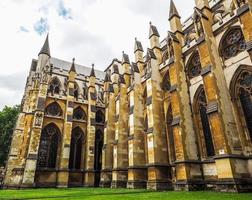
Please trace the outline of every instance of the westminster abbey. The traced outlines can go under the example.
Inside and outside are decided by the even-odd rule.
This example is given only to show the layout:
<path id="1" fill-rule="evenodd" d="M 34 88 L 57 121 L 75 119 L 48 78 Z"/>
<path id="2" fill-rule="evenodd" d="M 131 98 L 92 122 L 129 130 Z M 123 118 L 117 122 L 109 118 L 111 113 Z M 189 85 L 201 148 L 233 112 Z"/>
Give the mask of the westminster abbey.
<path id="1" fill-rule="evenodd" d="M 67 62 L 51 56 L 48 35 L 37 59 L 32 60 L 19 115 L 13 137 L 5 173 L 4 188 L 51 187 L 100 187 L 123 188 L 145 188 L 153 190 L 209 190 L 235 192 L 243 192 L 252 191 L 252 0 L 195 0 L 195 7 L 190 17 L 182 23 L 174 2 L 171 0 L 169 18 L 170 30 L 165 38 L 161 38 L 157 28 L 150 22 L 149 33 L 150 48 L 144 50 L 140 41 L 136 39 L 134 51 L 135 58 L 132 63 L 124 51 L 121 59 L 114 59 L 104 72 L 76 64 L 75 61 Z"/>

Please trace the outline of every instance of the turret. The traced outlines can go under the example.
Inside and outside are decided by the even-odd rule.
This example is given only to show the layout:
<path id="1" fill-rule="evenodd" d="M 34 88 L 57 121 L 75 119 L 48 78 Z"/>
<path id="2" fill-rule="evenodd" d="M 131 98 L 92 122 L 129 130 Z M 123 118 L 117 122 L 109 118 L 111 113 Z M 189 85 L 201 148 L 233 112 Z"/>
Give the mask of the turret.
<path id="1" fill-rule="evenodd" d="M 69 81 L 72 81 L 72 83 L 75 79 L 76 75 L 75 62 L 75 58 L 72 59 L 72 64 L 70 69 L 69 72 Z"/>
<path id="2" fill-rule="evenodd" d="M 122 53 L 122 62 L 123 72 L 123 76 L 125 80 L 126 85 L 129 86 L 130 84 L 130 73 L 131 75 L 130 68 L 130 63 L 129 56 L 123 52 Z"/>
<path id="3" fill-rule="evenodd" d="M 161 64 L 162 56 L 162 52 L 160 48 L 160 43 L 159 38 L 160 36 L 156 27 L 157 26 L 152 25 L 152 23 L 150 22 L 149 37 L 151 49 L 153 50 L 157 58 L 159 64 L 160 62 Z"/>
<path id="4" fill-rule="evenodd" d="M 143 51 L 144 53 L 143 48 L 141 42 L 136 39 L 138 38 L 135 38 L 135 45 L 134 49 L 135 59 L 136 62 L 143 62 Z"/>
<path id="5" fill-rule="evenodd" d="M 170 24 L 170 28 L 173 33 L 176 34 L 176 35 L 180 41 L 181 43 L 183 38 L 182 29 L 182 24 L 180 18 L 181 18 L 178 12 L 173 0 L 171 0 L 170 5 L 169 20 Z"/>
<path id="6" fill-rule="evenodd" d="M 138 38 L 135 38 L 135 46 L 134 51 L 135 57 L 135 61 L 139 69 L 141 76 L 145 75 L 144 74 L 144 64 L 143 51 L 144 53 L 143 48 L 141 42 L 136 39 Z"/>
<path id="7" fill-rule="evenodd" d="M 152 25 L 152 22 L 148 23 L 150 24 L 149 33 L 150 45 L 152 49 L 156 47 L 158 47 L 159 49 L 160 45 L 159 38 L 160 36 L 158 31 L 156 27 L 157 26 Z"/>
<path id="8" fill-rule="evenodd" d="M 40 72 L 45 66 L 49 65 L 49 60 L 51 56 L 50 54 L 49 39 L 49 35 L 48 33 L 45 41 L 38 55 L 38 61 L 37 72 Z"/>
<path id="9" fill-rule="evenodd" d="M 94 64 L 92 64 L 92 66 L 89 79 L 90 86 L 95 86 L 96 79 L 94 67 Z"/>

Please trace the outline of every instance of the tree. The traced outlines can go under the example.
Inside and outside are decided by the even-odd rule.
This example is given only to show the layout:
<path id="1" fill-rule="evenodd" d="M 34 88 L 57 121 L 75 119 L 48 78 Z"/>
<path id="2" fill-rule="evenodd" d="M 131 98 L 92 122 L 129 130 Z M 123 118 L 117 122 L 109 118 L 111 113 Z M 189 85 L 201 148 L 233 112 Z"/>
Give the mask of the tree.
<path id="1" fill-rule="evenodd" d="M 19 111 L 19 106 L 10 107 L 6 106 L 5 106 L 1 112 L 0 110 L 0 167 L 5 165 L 6 160 L 7 160 L 9 148 L 11 143 L 11 140 L 14 128 L 15 128 L 15 126 Z"/>

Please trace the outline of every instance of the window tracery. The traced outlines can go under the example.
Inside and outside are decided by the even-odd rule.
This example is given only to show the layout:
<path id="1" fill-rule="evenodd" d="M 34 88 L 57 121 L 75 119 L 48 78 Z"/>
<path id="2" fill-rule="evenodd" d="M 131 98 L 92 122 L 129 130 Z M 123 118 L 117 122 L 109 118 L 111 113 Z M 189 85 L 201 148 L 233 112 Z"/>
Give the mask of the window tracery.
<path id="1" fill-rule="evenodd" d="M 69 169 L 73 170 L 80 169 L 81 167 L 81 160 L 82 150 L 83 138 L 83 134 L 82 130 L 78 127 L 74 129 L 73 128 L 71 139 L 70 153 L 69 162 Z"/>
<path id="2" fill-rule="evenodd" d="M 198 52 L 195 52 L 192 56 L 188 65 L 187 70 L 187 74 L 190 79 L 191 79 L 200 75 L 201 73 L 201 68 L 200 57 Z"/>
<path id="3" fill-rule="evenodd" d="M 96 118 L 95 119 L 97 123 L 104 123 L 105 118 L 103 112 L 100 110 L 99 109 L 96 113 Z"/>
<path id="4" fill-rule="evenodd" d="M 49 104 L 45 110 L 45 114 L 49 116 L 53 116 L 58 117 L 62 116 L 62 112 L 63 113 L 61 108 L 57 102 L 53 102 L 55 103 L 51 103 L 50 106 Z"/>
<path id="5" fill-rule="evenodd" d="M 38 161 L 37 163 L 38 167 L 43 168 L 55 168 L 56 166 L 57 155 L 59 138 L 59 131 L 57 127 L 53 124 L 49 124 L 51 125 L 46 126 L 42 131 L 39 148 L 38 157 Z"/>
<path id="6" fill-rule="evenodd" d="M 205 146 L 206 150 L 206 153 L 208 157 L 216 155 L 215 154 L 215 152 L 212 137 L 210 126 L 208 118 L 207 109 L 207 102 L 205 92 L 203 88 L 201 88 L 197 98 L 197 111 L 199 114 L 202 129 L 203 133 Z"/>
<path id="7" fill-rule="evenodd" d="M 252 73 L 248 71 L 243 71 L 245 72 L 241 73 L 237 80 L 236 85 L 237 95 L 240 102 L 244 117 L 246 122 L 247 128 L 249 132 L 251 140 L 252 140 Z"/>
<path id="8" fill-rule="evenodd" d="M 239 53 L 245 50 L 246 50 L 246 42 L 245 40 L 242 32 L 241 29 L 237 28 L 232 30 L 225 36 L 225 37 L 222 42 L 221 51 L 223 52 L 221 52 L 224 58 L 224 59 L 228 59 L 235 56 Z"/>
<path id="9" fill-rule="evenodd" d="M 73 119 L 78 120 L 86 120 L 86 115 L 84 111 L 81 107 L 76 107 L 78 108 L 74 109 L 73 114 Z"/>
<path id="10" fill-rule="evenodd" d="M 60 92 L 60 89 L 61 85 L 59 79 L 57 78 L 53 78 L 49 86 L 48 92 L 52 95 L 57 94 L 61 93 Z"/>

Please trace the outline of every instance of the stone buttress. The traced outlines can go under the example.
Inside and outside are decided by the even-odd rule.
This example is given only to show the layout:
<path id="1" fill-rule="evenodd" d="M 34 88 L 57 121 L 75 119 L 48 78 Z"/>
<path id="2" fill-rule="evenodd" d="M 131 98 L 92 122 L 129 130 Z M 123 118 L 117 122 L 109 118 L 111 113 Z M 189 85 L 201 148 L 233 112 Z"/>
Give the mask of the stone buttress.
<path id="1" fill-rule="evenodd" d="M 119 92 L 116 98 L 116 111 L 115 136 L 113 153 L 114 157 L 113 163 L 112 182 L 111 188 L 115 188 L 122 187 L 126 187 L 128 178 L 128 140 L 127 142 L 128 136 L 128 116 L 129 112 L 128 101 L 128 97 L 127 93 L 130 81 L 130 65 L 128 56 L 123 52 L 122 64 L 122 68 L 123 74 L 119 76 Z"/>

